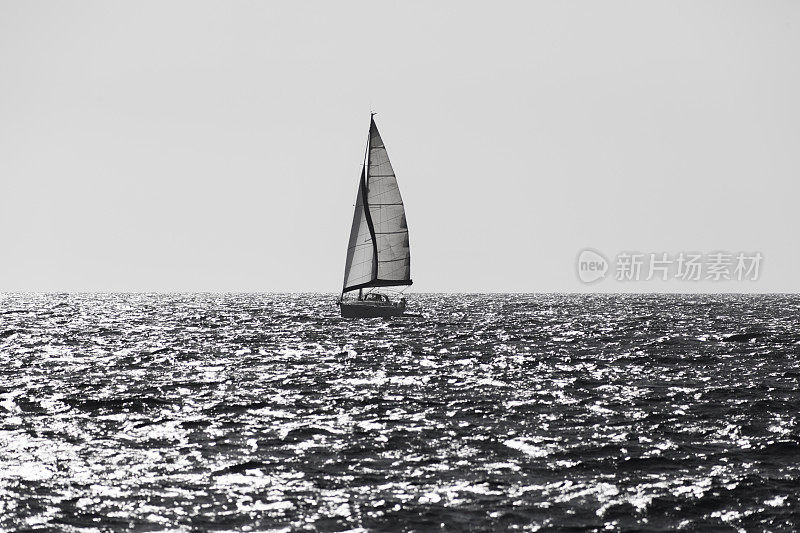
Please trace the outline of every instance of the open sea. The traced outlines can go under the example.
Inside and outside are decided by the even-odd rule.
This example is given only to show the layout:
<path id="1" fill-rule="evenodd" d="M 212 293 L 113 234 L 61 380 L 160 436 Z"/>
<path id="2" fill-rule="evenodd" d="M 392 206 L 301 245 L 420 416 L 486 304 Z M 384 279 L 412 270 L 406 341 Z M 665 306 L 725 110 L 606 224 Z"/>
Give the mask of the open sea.
<path id="1" fill-rule="evenodd" d="M 8 294 L 0 295 L 0 530 L 57 531 L 274 531 L 737 530 L 800 530 L 800 295 L 410 295 L 409 309 L 425 318 L 350 320 L 339 318 L 334 295 L 306 294 Z"/>

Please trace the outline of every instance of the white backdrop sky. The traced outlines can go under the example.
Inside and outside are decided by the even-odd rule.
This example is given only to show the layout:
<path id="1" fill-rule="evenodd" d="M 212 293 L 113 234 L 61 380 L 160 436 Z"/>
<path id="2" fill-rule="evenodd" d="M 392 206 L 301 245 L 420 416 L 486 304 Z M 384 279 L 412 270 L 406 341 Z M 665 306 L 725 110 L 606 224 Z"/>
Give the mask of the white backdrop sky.
<path id="1" fill-rule="evenodd" d="M 371 106 L 393 162 L 408 211 L 414 284 L 417 291 L 797 291 L 800 275 L 798 202 L 800 169 L 800 2 L 246 2 L 242 1 L 56 2 L 0 1 L 0 291 L 337 291 L 341 286 L 346 247 Z M 604 283 L 586 288 L 575 278 L 575 255 L 586 246 L 606 252 L 759 251 L 764 255 L 762 278 L 756 283 Z"/>

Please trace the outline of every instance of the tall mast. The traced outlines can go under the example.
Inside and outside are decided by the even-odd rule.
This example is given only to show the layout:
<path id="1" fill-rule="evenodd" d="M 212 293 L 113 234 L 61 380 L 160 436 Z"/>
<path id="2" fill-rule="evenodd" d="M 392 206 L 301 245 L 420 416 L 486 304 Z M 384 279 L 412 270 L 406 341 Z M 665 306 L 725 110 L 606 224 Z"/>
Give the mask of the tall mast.
<path id="1" fill-rule="evenodd" d="M 370 164 L 371 160 L 371 146 L 372 130 L 374 123 L 373 117 L 375 113 L 370 112 L 370 124 L 368 134 L 366 166 L 366 171 L 364 175 L 364 196 L 363 200 L 365 213 L 365 218 L 372 238 L 373 250 L 373 258 L 372 279 L 375 280 L 378 276 L 378 253 L 377 238 L 375 232 L 374 226 L 369 207 L 368 197 Z"/>

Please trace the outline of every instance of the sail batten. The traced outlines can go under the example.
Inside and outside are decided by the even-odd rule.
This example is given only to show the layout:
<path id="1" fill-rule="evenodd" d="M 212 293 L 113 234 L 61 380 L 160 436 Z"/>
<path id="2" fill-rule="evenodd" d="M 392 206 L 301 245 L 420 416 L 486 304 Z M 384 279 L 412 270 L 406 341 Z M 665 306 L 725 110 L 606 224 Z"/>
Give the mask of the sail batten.
<path id="1" fill-rule="evenodd" d="M 361 176 L 346 259 L 343 292 L 369 287 L 410 285 L 410 250 L 405 212 L 397 181 L 384 144 L 373 119 L 371 119 L 366 154 L 366 163 Z"/>

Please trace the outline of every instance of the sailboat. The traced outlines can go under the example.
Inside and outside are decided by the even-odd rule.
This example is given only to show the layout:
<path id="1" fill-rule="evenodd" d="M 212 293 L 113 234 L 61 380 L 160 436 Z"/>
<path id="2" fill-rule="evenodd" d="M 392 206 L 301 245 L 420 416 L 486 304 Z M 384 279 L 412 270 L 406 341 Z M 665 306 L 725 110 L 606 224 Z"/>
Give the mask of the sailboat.
<path id="1" fill-rule="evenodd" d="M 366 318 L 402 316 L 406 308 L 406 300 L 401 291 L 411 284 L 409 238 L 404 207 L 395 175 L 384 144 L 371 113 L 371 117 L 364 164 L 361 173 L 345 263 L 344 281 L 341 295 L 337 302 L 344 318 Z M 395 301 L 385 292 L 393 286 L 401 298 Z"/>

